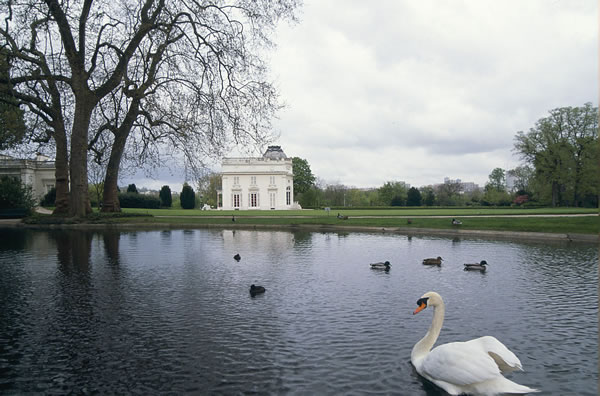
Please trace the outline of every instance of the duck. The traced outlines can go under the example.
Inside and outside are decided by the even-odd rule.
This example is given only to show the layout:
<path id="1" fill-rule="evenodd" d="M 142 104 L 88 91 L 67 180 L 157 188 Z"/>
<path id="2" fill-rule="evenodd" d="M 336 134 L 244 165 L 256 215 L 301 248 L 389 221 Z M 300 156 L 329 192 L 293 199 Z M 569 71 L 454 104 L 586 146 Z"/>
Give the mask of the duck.
<path id="1" fill-rule="evenodd" d="M 232 257 L 237 261 L 240 261 L 241 259 L 241 258 L 240 254 L 236 254 Z"/>
<path id="2" fill-rule="evenodd" d="M 386 262 L 380 262 L 372 263 L 370 264 L 370 268 L 376 270 L 382 270 L 389 271 L 391 267 L 391 265 L 389 261 L 384 261 Z"/>
<path id="3" fill-rule="evenodd" d="M 265 292 L 267 290 L 262 286 L 255 286 L 253 283 L 250 287 L 250 294 L 253 296 L 257 295 L 255 294 L 260 294 Z"/>
<path id="4" fill-rule="evenodd" d="M 443 260 L 439 255 L 437 258 L 424 258 L 422 264 L 425 265 L 436 265 L 440 266 Z"/>
<path id="5" fill-rule="evenodd" d="M 485 272 L 487 268 L 486 266 L 487 264 L 486 260 L 481 260 L 481 262 L 479 263 L 468 264 L 464 264 L 464 269 L 465 271 L 469 271 L 473 270 L 478 271 Z"/>
<path id="6" fill-rule="evenodd" d="M 440 345 L 432 349 L 440 333 L 443 324 L 445 313 L 445 306 L 442 298 L 438 293 L 431 291 L 420 297 L 417 302 L 418 308 L 413 312 L 413 316 L 429 307 L 433 307 L 433 316 L 431 324 L 425 336 L 414 345 L 411 354 L 411 361 L 418 374 L 442 389 L 451 395 L 459 395 L 463 394 L 489 396 L 507 393 L 514 394 L 521 394 L 539 392 L 539 390 L 516 383 L 504 377 L 503 373 L 523 369 L 518 357 L 496 338 L 491 336 L 486 336 L 463 342 L 453 342 Z"/>

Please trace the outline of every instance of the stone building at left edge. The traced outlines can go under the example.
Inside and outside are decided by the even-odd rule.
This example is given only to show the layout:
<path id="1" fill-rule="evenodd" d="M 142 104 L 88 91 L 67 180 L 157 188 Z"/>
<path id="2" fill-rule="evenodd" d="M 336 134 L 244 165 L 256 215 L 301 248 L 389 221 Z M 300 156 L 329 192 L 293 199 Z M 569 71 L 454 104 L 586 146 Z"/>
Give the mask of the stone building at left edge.
<path id="1" fill-rule="evenodd" d="M 34 198 L 39 202 L 43 196 L 55 186 L 55 162 L 49 158 L 40 154 L 36 155 L 35 159 L 21 159 L 2 154 L 0 154 L 0 177 L 7 176 L 21 180 L 22 183 L 32 188 Z"/>

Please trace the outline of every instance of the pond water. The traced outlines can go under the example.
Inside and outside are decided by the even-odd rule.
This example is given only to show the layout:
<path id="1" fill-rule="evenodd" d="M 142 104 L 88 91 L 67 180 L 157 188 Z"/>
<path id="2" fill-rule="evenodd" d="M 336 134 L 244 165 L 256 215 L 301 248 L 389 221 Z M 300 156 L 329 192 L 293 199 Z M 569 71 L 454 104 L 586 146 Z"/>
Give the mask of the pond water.
<path id="1" fill-rule="evenodd" d="M 410 362 L 411 349 L 430 327 L 432 309 L 413 316 L 417 298 L 431 289 L 441 293 L 446 303 L 446 320 L 437 344 L 489 335 L 497 337 L 520 358 L 525 371 L 508 375 L 513 381 L 543 390 L 542 395 L 597 395 L 598 369 L 598 247 L 588 244 L 500 241 L 386 234 L 211 230 L 187 230 L 122 232 L 48 231 L 0 229 L 0 394 L 196 394 L 443 395 L 439 389 L 418 377 Z M 490 269 L 485 273 L 463 271 L 463 263 L 487 260 Z M 393 266 L 389 273 L 370 270 L 368 263 L 389 260 Z M 443 256 L 442 267 L 428 267 L 421 264 L 423 257 Z M 250 297 L 250 284 L 264 285 L 267 293 Z M 232 259 L 237 252 L 242 260 Z"/>

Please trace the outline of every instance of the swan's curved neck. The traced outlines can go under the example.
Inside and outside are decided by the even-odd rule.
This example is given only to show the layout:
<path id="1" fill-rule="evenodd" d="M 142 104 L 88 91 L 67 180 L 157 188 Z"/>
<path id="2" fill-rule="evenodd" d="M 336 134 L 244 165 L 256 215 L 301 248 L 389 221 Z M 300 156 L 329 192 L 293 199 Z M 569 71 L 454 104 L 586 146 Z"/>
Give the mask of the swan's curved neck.
<path id="1" fill-rule="evenodd" d="M 429 353 L 436 341 L 440 333 L 443 324 L 445 312 L 445 308 L 443 303 L 434 308 L 432 322 L 426 334 L 413 348 L 411 355 L 411 359 L 414 365 L 419 360 L 425 357 Z"/>

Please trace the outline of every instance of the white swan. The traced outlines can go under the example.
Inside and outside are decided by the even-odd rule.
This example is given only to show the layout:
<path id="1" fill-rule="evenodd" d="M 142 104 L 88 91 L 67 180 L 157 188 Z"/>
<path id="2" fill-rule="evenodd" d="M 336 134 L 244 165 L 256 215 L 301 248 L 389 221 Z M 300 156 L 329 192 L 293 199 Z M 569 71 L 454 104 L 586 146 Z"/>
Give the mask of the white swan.
<path id="1" fill-rule="evenodd" d="M 522 370 L 521 362 L 509 349 L 494 337 L 487 336 L 464 342 L 455 342 L 441 345 L 431 349 L 436 342 L 443 324 L 445 309 L 443 301 L 440 295 L 434 292 L 427 292 L 417 302 L 418 307 L 413 315 L 430 306 L 434 308 L 432 323 L 426 335 L 412 348 L 411 361 L 419 374 L 443 389 L 451 395 L 470 394 L 477 395 L 496 395 L 506 393 L 520 394 L 540 391 L 516 383 L 505 378 L 502 373 L 508 372 L 518 369 Z"/>

